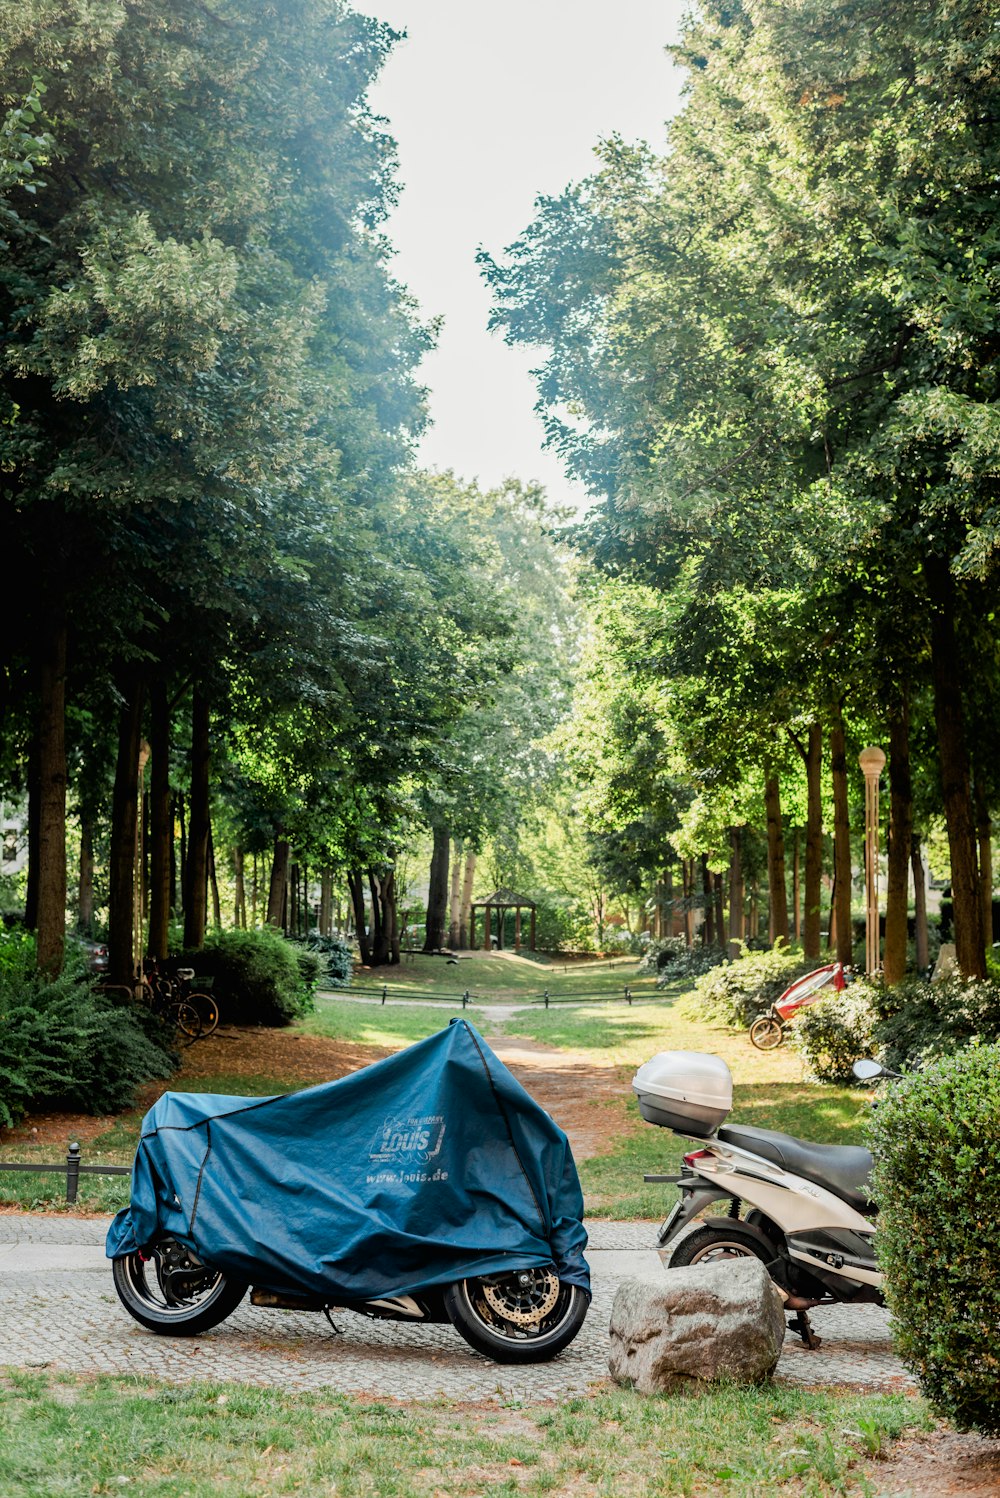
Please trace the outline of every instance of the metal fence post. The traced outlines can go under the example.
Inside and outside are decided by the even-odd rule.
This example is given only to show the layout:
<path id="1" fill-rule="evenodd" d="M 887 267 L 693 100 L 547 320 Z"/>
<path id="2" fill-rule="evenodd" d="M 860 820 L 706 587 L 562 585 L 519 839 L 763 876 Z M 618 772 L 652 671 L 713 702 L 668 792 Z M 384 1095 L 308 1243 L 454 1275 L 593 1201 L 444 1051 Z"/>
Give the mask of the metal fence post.
<path id="1" fill-rule="evenodd" d="M 462 1000 L 462 1004 L 463 1010 L 467 1007 L 469 1001 L 470 995 L 467 989 L 463 994 Z"/>
<path id="2" fill-rule="evenodd" d="M 549 993 L 547 989 L 544 992 L 544 1005 L 547 1010 L 549 1007 Z"/>
<path id="3" fill-rule="evenodd" d="M 384 1006 L 386 1002 L 387 992 L 387 986 L 383 984 L 382 993 L 381 1004 Z"/>
<path id="4" fill-rule="evenodd" d="M 627 1003 L 630 1005 L 632 1004 L 632 995 L 630 987 L 626 985 L 624 995 Z"/>
<path id="5" fill-rule="evenodd" d="M 71 1204 L 76 1202 L 78 1189 L 81 1151 L 79 1143 L 74 1141 L 69 1143 L 66 1160 L 66 1201 Z"/>

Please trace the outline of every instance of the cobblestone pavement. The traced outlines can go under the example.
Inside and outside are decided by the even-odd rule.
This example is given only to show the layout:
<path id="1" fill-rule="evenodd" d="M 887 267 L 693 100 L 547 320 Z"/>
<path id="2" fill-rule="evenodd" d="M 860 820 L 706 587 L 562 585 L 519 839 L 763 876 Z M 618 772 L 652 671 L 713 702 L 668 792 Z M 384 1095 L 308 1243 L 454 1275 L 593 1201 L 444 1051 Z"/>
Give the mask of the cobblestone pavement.
<path id="1" fill-rule="evenodd" d="M 333 1315 L 342 1335 L 335 1335 L 322 1315 L 252 1308 L 247 1301 L 221 1326 L 195 1339 L 176 1339 L 151 1335 L 132 1321 L 117 1300 L 103 1246 L 107 1221 L 36 1214 L 0 1214 L 0 1365 L 160 1377 L 167 1380 L 234 1380 L 292 1390 L 332 1389 L 410 1399 L 444 1396 L 460 1400 L 560 1398 L 583 1391 L 606 1376 L 607 1330 L 615 1287 L 628 1274 L 662 1274 L 649 1223 L 589 1223 L 594 1302 L 582 1332 L 556 1361 L 538 1366 L 499 1366 L 473 1352 L 452 1328 L 380 1322 L 347 1312 Z M 911 1388 L 912 1381 L 892 1352 L 886 1313 L 874 1307 L 831 1307 L 812 1313 L 813 1327 L 824 1340 L 820 1350 L 809 1352 L 789 1333 L 778 1370 L 779 1381 L 813 1385 L 839 1384 L 868 1389 Z"/>

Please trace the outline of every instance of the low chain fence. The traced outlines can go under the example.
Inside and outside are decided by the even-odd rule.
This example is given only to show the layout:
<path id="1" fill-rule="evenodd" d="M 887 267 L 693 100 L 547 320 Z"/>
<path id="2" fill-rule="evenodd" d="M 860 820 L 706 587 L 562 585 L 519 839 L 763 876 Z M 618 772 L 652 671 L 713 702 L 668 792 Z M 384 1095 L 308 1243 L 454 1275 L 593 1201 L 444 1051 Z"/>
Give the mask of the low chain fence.
<path id="1" fill-rule="evenodd" d="M 326 991 L 334 997 L 363 998 L 384 1005 L 389 999 L 404 1002 L 446 1003 L 466 1008 L 470 1005 L 485 1006 L 492 1004 L 532 1005 L 541 1003 L 546 1008 L 559 1004 L 573 1004 L 625 1002 L 630 1005 L 636 1000 L 669 1002 L 673 999 L 663 995 L 655 988 L 655 979 L 648 980 L 652 986 L 645 988 L 641 979 L 623 986 L 621 992 L 587 989 L 552 992 L 547 988 L 540 992 L 517 993 L 502 997 L 478 993 L 471 990 L 448 992 L 431 992 L 422 989 L 399 987 L 390 984 L 376 985 L 353 985 Z"/>
<path id="2" fill-rule="evenodd" d="M 65 1175 L 66 1202 L 71 1205 L 77 1201 L 80 1175 L 131 1176 L 131 1166 L 95 1165 L 83 1164 L 80 1145 L 76 1142 L 71 1142 L 68 1147 L 65 1162 L 60 1164 L 33 1162 L 0 1162 L 0 1172 L 57 1173 Z"/>

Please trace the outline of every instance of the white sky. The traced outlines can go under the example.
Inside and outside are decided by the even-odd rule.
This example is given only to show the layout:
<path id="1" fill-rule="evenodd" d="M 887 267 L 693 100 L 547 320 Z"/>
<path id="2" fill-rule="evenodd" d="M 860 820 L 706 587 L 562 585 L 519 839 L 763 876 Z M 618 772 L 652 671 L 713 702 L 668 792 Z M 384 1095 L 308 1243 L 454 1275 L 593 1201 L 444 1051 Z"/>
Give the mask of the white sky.
<path id="1" fill-rule="evenodd" d="M 533 410 L 537 392 L 528 370 L 537 359 L 531 350 L 509 348 L 486 328 L 490 298 L 474 263 L 478 245 L 498 254 L 530 223 L 538 194 L 553 195 L 593 171 L 595 143 L 613 134 L 661 145 L 666 120 L 677 110 L 682 79 L 662 50 L 676 36 L 686 0 L 511 0 L 489 7 L 474 0 L 359 0 L 359 7 L 409 34 L 398 44 L 370 98 L 375 111 L 388 117 L 399 151 L 402 198 L 386 229 L 398 250 L 394 271 L 416 296 L 424 315 L 445 318 L 437 349 L 422 366 L 434 424 L 422 443 L 420 461 L 491 487 L 509 475 L 543 482 L 554 500 L 583 507 L 587 496 L 567 481 L 555 456 L 542 450 L 543 429 Z"/>

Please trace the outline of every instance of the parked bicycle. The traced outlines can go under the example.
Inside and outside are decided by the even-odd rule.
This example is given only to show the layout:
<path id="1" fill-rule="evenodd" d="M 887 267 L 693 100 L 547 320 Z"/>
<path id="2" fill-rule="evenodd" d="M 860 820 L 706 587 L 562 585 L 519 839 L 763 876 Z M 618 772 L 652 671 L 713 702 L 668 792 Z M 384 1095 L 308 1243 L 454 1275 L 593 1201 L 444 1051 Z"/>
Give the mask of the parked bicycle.
<path id="1" fill-rule="evenodd" d="M 178 1028 L 193 1038 L 205 1038 L 215 1032 L 219 1022 L 218 1004 L 210 993 L 194 988 L 195 970 L 189 967 L 179 967 L 171 974 L 161 971 L 156 960 L 148 959 L 144 963 L 143 986 L 145 1000 L 155 1012 L 176 1018 Z"/>

